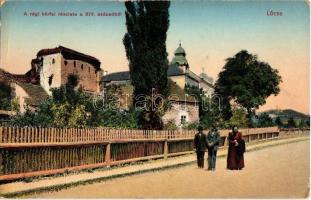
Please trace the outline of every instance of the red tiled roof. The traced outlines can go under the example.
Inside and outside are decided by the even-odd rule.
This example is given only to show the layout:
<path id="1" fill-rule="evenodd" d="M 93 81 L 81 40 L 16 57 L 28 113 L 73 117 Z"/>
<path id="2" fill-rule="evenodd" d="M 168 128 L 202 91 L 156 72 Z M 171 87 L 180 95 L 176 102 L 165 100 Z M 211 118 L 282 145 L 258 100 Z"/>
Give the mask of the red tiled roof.
<path id="1" fill-rule="evenodd" d="M 43 101 L 49 97 L 48 95 L 43 88 L 39 85 L 34 84 L 30 83 L 29 77 L 25 75 L 12 74 L 0 68 L 0 81 L 6 81 L 4 82 L 14 83 L 22 87 L 29 96 L 30 97 L 26 99 L 26 103 L 31 106 L 37 106 Z"/>
<path id="2" fill-rule="evenodd" d="M 0 80 L 6 81 L 9 82 L 16 81 L 25 82 L 29 82 L 29 77 L 28 77 L 25 75 L 17 74 L 13 74 L 8 72 L 3 69 L 0 68 Z"/>
<path id="3" fill-rule="evenodd" d="M 27 105 L 36 107 L 43 101 L 49 98 L 49 96 L 45 91 L 40 85 L 36 85 L 29 83 L 15 82 L 22 88 L 23 88 L 28 95 L 29 97 L 25 99 Z"/>

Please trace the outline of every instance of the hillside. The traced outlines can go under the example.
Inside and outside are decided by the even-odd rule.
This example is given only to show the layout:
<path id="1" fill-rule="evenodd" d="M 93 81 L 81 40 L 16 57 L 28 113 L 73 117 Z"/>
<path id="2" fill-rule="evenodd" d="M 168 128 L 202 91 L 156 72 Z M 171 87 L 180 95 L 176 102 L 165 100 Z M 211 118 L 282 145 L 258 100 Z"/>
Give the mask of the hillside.
<path id="1" fill-rule="evenodd" d="M 274 116 L 273 118 L 275 118 L 279 116 L 281 118 L 282 122 L 283 120 L 286 121 L 291 117 L 292 117 L 296 120 L 300 120 L 302 119 L 306 121 L 310 121 L 310 115 L 307 115 L 303 113 L 290 109 L 279 110 L 273 109 L 274 110 L 270 110 L 260 113 L 266 113 L 270 115 L 271 117 Z"/>

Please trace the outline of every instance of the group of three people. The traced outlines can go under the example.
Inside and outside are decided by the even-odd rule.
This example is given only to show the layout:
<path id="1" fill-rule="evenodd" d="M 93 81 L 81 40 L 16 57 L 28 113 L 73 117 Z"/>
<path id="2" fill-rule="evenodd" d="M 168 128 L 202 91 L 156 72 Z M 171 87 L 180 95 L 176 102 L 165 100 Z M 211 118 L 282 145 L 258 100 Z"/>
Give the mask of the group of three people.
<path id="1" fill-rule="evenodd" d="M 216 126 L 212 126 L 211 130 L 209 131 L 207 135 L 204 134 L 202 126 L 198 126 L 198 131 L 195 135 L 194 142 L 194 146 L 197 156 L 197 163 L 199 168 L 204 168 L 204 156 L 207 148 L 208 156 L 208 170 L 212 170 L 214 171 L 216 167 L 216 163 L 217 151 L 220 144 L 221 140 L 220 134 Z M 227 165 L 227 169 L 234 170 L 241 170 L 244 166 L 244 157 L 243 155 L 245 151 L 245 143 L 242 137 L 242 135 L 239 131 L 237 126 L 234 126 L 228 136 L 228 144 Z"/>

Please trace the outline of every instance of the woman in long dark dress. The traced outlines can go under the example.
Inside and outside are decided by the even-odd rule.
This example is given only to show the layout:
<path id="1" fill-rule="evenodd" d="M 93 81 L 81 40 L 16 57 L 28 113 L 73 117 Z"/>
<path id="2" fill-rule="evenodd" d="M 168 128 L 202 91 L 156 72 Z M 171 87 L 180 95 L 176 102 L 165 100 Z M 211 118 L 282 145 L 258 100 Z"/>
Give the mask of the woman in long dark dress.
<path id="1" fill-rule="evenodd" d="M 228 149 L 227 162 L 227 169 L 234 170 L 241 170 L 243 167 L 244 169 L 244 158 L 243 154 L 239 153 L 238 149 L 239 147 L 239 143 L 241 143 L 242 136 L 241 132 L 238 131 L 238 127 L 236 126 L 235 125 L 232 129 L 232 132 L 229 133 L 228 139 L 229 145 Z"/>

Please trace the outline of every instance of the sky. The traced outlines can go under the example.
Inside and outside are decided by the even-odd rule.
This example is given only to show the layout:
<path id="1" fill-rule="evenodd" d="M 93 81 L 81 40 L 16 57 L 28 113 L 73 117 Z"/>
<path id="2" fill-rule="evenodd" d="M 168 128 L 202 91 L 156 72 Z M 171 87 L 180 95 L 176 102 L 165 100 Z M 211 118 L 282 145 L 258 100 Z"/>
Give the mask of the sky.
<path id="1" fill-rule="evenodd" d="M 280 86 L 281 90 L 280 95 L 268 97 L 266 104 L 260 107 L 260 111 L 272 109 L 293 109 L 305 113 L 309 113 L 309 78 L 310 52 L 309 48 L 310 40 L 310 16 L 309 5 L 303 1 L 203 1 L 198 0 L 194 1 L 172 1 L 170 8 L 170 25 L 167 35 L 167 49 L 169 62 L 171 60 L 180 40 L 182 47 L 186 50 L 187 58 L 191 70 L 197 73 L 201 73 L 204 67 L 204 72 L 216 80 L 218 75 L 225 63 L 225 59 L 233 56 L 243 49 L 257 55 L 259 60 L 267 62 L 274 68 L 278 69 L 283 80 Z M 40 49 L 57 47 L 61 45 L 98 58 L 101 62 L 101 68 L 109 73 L 128 70 L 128 63 L 122 41 L 123 37 L 126 32 L 124 1 L 92 1 L 88 0 L 72 1 L 18 1 L 8 0 L 1 6 L 1 14 L 0 67 L 12 73 L 26 73 L 30 68 L 30 63 Z M 76 12 L 78 16 L 41 16 L 41 12 L 70 12 Z M 96 15 L 99 12 L 120 12 L 121 16 L 86 16 L 84 12 L 92 12 Z M 271 11 L 282 12 L 282 16 L 267 16 L 267 12 Z M 40 16 L 30 16 L 30 12 L 39 12 Z M 79 16 L 81 12 L 83 16 Z"/>

